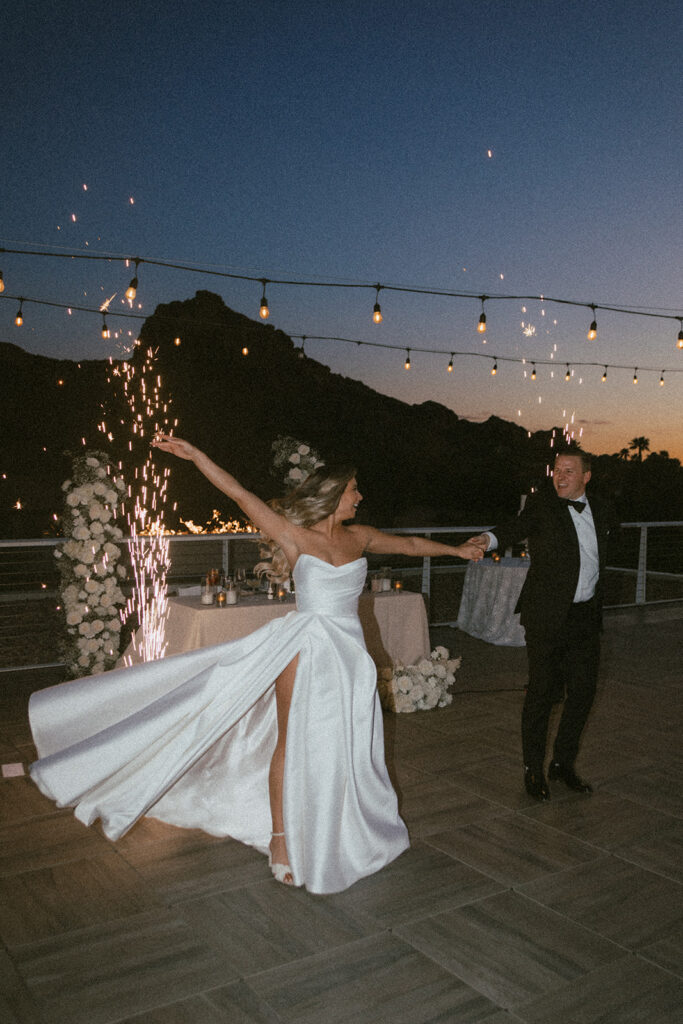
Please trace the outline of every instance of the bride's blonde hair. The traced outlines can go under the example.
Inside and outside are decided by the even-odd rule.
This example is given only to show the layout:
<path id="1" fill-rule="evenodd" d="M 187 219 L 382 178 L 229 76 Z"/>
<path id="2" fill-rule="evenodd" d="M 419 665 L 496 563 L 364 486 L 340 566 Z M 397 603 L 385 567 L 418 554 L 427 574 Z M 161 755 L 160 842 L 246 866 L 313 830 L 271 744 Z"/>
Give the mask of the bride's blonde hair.
<path id="1" fill-rule="evenodd" d="M 326 518 L 336 510 L 347 485 L 356 475 L 356 468 L 349 464 L 341 464 L 336 466 L 321 466 L 297 486 L 281 498 L 273 499 L 268 503 L 272 509 L 297 526 L 310 527 Z M 279 581 L 287 579 L 291 570 L 287 559 L 279 545 L 264 536 L 261 554 L 268 560 L 258 563 L 255 567 L 256 573 L 265 574 L 270 580 Z"/>

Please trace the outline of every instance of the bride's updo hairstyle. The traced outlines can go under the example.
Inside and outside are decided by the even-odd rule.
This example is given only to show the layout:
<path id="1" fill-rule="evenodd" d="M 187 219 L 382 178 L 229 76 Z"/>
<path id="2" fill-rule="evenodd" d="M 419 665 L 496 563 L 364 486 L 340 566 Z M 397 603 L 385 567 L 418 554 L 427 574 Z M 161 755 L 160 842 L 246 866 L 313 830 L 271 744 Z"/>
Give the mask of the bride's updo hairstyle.
<path id="1" fill-rule="evenodd" d="M 356 475 L 356 469 L 350 464 L 341 464 L 334 466 L 322 465 L 284 496 L 267 502 L 271 508 L 297 526 L 310 527 L 326 518 L 336 510 L 347 485 Z M 269 559 L 254 566 L 256 572 L 265 574 L 270 580 L 279 581 L 287 579 L 291 571 L 287 559 L 278 545 L 264 537 L 263 556 Z"/>

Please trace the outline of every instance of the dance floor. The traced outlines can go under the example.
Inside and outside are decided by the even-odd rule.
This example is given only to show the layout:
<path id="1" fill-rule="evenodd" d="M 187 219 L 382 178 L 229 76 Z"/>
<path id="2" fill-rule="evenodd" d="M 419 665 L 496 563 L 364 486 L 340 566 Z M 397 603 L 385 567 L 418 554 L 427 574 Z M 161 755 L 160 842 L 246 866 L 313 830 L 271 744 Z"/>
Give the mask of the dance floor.
<path id="1" fill-rule="evenodd" d="M 523 791 L 520 763 L 519 721 L 525 678 L 525 649 L 493 647 L 450 629 L 435 630 L 433 638 L 464 657 L 448 709 L 385 718 L 387 758 L 413 842 L 411 848 L 391 866 L 336 896 L 319 898 L 272 881 L 264 858 L 235 842 L 145 821 L 115 845 L 52 806 L 26 778 L 0 779 L 0 1021 L 4 1024 L 443 1024 L 675 1024 L 683 1004 L 683 753 L 681 738 L 683 608 L 608 613 L 600 688 L 577 767 L 596 787 L 593 796 L 576 795 L 554 782 L 549 804 L 537 805 Z M 0 751 L 2 763 L 29 762 L 33 757 L 25 710 L 29 692 L 57 680 L 49 672 L 0 676 Z"/>

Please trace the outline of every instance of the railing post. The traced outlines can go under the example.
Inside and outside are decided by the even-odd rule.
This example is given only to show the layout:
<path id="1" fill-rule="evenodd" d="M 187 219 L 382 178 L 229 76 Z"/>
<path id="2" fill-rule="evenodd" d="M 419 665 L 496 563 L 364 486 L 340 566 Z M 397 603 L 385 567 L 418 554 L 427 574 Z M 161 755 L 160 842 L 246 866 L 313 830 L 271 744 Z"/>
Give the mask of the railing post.
<path id="1" fill-rule="evenodd" d="M 222 570 L 224 575 L 228 576 L 230 572 L 230 541 L 227 537 L 223 539 L 222 546 Z"/>
<path id="2" fill-rule="evenodd" d="M 636 605 L 643 605 L 646 603 L 647 567 L 647 543 L 648 527 L 643 525 L 640 529 L 639 551 L 637 572 L 635 601 Z"/>
<path id="3" fill-rule="evenodd" d="M 424 556 L 422 564 L 422 572 L 421 591 L 426 602 L 428 618 L 430 614 L 431 594 L 431 560 L 430 556 Z M 425 532 L 425 538 L 430 539 L 432 534 Z"/>

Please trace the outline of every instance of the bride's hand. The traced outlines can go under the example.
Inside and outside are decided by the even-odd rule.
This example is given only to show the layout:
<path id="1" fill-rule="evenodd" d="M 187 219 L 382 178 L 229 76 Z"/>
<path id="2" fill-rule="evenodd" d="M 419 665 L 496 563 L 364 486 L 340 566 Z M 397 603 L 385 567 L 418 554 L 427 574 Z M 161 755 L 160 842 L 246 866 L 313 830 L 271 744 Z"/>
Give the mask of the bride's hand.
<path id="1" fill-rule="evenodd" d="M 157 447 L 178 457 L 187 460 L 192 460 L 198 452 L 198 449 L 186 441 L 170 435 L 158 434 L 152 442 L 152 446 Z"/>
<path id="2" fill-rule="evenodd" d="M 470 540 L 459 546 L 457 550 L 459 557 L 469 560 L 478 561 L 482 559 L 484 555 L 484 551 L 480 545 Z"/>

